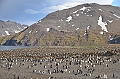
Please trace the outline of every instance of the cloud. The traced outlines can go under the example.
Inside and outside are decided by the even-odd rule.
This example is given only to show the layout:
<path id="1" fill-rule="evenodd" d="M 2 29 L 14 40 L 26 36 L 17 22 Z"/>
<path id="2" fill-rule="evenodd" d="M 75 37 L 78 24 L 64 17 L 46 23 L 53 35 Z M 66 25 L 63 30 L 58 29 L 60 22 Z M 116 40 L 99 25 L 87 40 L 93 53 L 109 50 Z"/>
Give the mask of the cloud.
<path id="1" fill-rule="evenodd" d="M 30 26 L 31 25 L 37 22 L 35 21 L 29 20 L 27 21 L 21 22 L 21 24 L 25 24 Z"/>
<path id="2" fill-rule="evenodd" d="M 81 3 L 65 3 L 65 4 L 54 6 L 46 7 L 40 10 L 39 12 L 42 13 L 48 13 L 53 12 L 57 10 L 61 10 L 66 9 L 72 7 L 73 7 L 80 4 Z"/>
<path id="3" fill-rule="evenodd" d="M 67 2 L 72 3 L 82 3 L 80 4 L 87 3 L 91 3 L 95 2 L 93 3 L 104 4 L 110 4 L 115 0 L 103 0 L 105 1 L 101 0 L 61 0 L 63 1 L 59 0 L 49 0 L 50 3 L 54 3 L 54 5 L 59 3 L 63 4 L 64 3 L 69 3 Z"/>
<path id="4" fill-rule="evenodd" d="M 40 11 L 36 11 L 31 9 L 27 9 L 26 11 L 25 9 L 25 13 L 32 14 L 38 14 L 39 12 Z"/>
<path id="5" fill-rule="evenodd" d="M 107 4 L 110 5 L 113 2 L 113 0 L 104 0 L 103 2 L 102 0 L 64 0 L 65 1 L 57 0 L 57 1 L 55 1 L 56 3 L 54 3 L 54 0 L 51 0 L 49 1 L 50 3 L 54 3 L 54 6 L 49 6 L 49 7 L 46 7 L 40 10 L 40 13 L 50 13 L 50 12 L 53 12 L 58 10 L 63 10 L 64 9 L 70 8 L 81 4 L 84 4 L 84 3 L 98 3 L 98 4 Z M 61 3 L 60 5 L 59 3 Z M 60 1 L 61 1 L 61 2 Z M 59 5 L 58 5 L 59 4 Z"/>

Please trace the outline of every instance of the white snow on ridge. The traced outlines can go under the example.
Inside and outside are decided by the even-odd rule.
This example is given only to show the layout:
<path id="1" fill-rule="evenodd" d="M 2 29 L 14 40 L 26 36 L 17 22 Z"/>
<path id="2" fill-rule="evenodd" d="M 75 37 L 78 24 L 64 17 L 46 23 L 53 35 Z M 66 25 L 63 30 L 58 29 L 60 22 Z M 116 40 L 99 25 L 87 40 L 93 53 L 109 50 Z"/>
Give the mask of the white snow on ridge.
<path id="1" fill-rule="evenodd" d="M 28 27 L 23 26 L 23 29 L 18 26 L 17 27 L 19 30 L 19 32 L 27 28 Z M 18 33 L 17 30 L 16 33 Z M 15 30 L 14 29 L 14 31 L 15 31 Z"/>
<path id="2" fill-rule="evenodd" d="M 15 33 L 19 33 L 21 31 L 14 30 Z"/>
<path id="3" fill-rule="evenodd" d="M 59 26 L 57 27 L 62 27 L 60 26 Z"/>
<path id="4" fill-rule="evenodd" d="M 8 35 L 9 35 L 11 34 L 7 31 L 4 32 Z"/>
<path id="5" fill-rule="evenodd" d="M 85 11 L 86 8 L 87 10 L 87 7 L 84 7 L 79 10 Z"/>
<path id="6" fill-rule="evenodd" d="M 38 22 L 42 22 L 40 19 Z"/>
<path id="7" fill-rule="evenodd" d="M 87 12 L 91 11 L 92 10 L 88 9 Z"/>
<path id="8" fill-rule="evenodd" d="M 98 9 L 101 11 L 102 11 L 102 9 Z"/>
<path id="9" fill-rule="evenodd" d="M 90 7 L 86 7 L 82 6 L 84 7 L 79 10 L 85 11 L 87 8 L 92 8 Z"/>
<path id="10" fill-rule="evenodd" d="M 23 30 L 27 28 L 27 26 L 26 28 L 25 26 Z"/>
<path id="11" fill-rule="evenodd" d="M 61 20 L 57 20 L 59 21 L 63 21 L 62 18 Z"/>
<path id="12" fill-rule="evenodd" d="M 114 16 L 120 19 L 120 16 L 119 16 L 115 14 L 113 14 Z"/>
<path id="13" fill-rule="evenodd" d="M 78 30 L 79 30 L 79 28 L 75 29 Z"/>
<path id="14" fill-rule="evenodd" d="M 17 25 L 18 29 L 20 29 L 20 30 L 22 29 L 18 26 Z"/>
<path id="15" fill-rule="evenodd" d="M 112 21 L 114 20 L 109 21 L 111 20 L 106 20 L 110 23 L 114 22 Z"/>
<path id="16" fill-rule="evenodd" d="M 36 33 L 38 32 L 37 30 Z"/>
<path id="17" fill-rule="evenodd" d="M 76 26 L 74 24 L 71 26 Z"/>
<path id="18" fill-rule="evenodd" d="M 73 14 L 76 13 L 81 10 L 81 11 L 85 11 L 87 9 L 87 13 L 88 12 L 91 10 L 87 8 L 91 8 L 92 7 L 85 7 L 83 6 L 82 8 L 73 12 Z M 83 12 L 82 13 L 83 15 Z"/>
<path id="19" fill-rule="evenodd" d="M 101 26 L 102 30 L 106 31 L 107 32 L 108 32 L 107 28 L 105 26 L 108 24 L 106 22 L 102 22 L 102 16 L 101 15 L 99 16 L 98 25 Z"/>
<path id="20" fill-rule="evenodd" d="M 72 20 L 72 16 L 69 16 L 66 21 L 68 22 Z"/>
<path id="21" fill-rule="evenodd" d="M 79 16 L 79 14 L 76 14 L 76 16 Z"/>
<path id="22" fill-rule="evenodd" d="M 72 13 L 76 13 L 80 10 L 77 10 Z"/>

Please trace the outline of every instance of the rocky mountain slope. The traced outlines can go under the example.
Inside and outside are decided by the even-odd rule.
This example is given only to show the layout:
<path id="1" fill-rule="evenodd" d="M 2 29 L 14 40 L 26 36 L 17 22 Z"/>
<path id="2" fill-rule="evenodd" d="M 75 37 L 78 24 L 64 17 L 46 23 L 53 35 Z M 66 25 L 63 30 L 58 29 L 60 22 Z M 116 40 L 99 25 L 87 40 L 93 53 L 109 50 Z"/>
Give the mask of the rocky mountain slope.
<path id="1" fill-rule="evenodd" d="M 120 44 L 120 7 L 117 7 L 109 5 L 101 5 L 94 3 L 89 3 L 91 4 L 86 4 L 78 5 L 78 6 L 67 9 L 54 12 L 49 14 L 44 18 L 36 23 L 32 25 L 25 30 L 15 35 L 3 38 L 3 36 L 0 40 L 1 45 L 32 45 L 51 46 L 70 46 L 89 45 L 93 45 L 112 44 Z"/>
<path id="2" fill-rule="evenodd" d="M 21 25 L 20 23 L 14 22 L 9 20 L 7 21 L 0 20 L 0 36 L 4 36 L 13 34 L 18 33 L 23 30 L 28 26 L 26 25 Z"/>

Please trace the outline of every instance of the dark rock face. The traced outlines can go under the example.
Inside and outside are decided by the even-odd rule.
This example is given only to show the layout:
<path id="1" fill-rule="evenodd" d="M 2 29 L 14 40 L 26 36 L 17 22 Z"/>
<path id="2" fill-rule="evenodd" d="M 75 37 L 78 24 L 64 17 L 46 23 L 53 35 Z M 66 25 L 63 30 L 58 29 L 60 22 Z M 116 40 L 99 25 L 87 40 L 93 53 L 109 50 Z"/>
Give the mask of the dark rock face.
<path id="1" fill-rule="evenodd" d="M 120 37 L 117 38 L 109 41 L 111 45 L 112 44 L 120 44 Z"/>
<path id="2" fill-rule="evenodd" d="M 115 54 L 110 51 L 105 51 L 107 52 L 103 52 L 99 55 L 102 56 L 113 56 Z"/>
<path id="3" fill-rule="evenodd" d="M 5 22 L 5 21 L 0 20 L 0 36 L 4 36 L 13 34 L 18 33 L 23 30 L 27 27 L 29 26 L 26 25 L 21 25 L 20 23 L 14 22 L 9 20 Z"/>
<path id="4" fill-rule="evenodd" d="M 44 46 L 48 45 L 57 46 L 66 46 L 91 45 L 111 44 L 120 44 L 120 39 L 119 41 L 120 35 L 120 8 L 109 5 L 100 5 L 95 3 L 92 3 L 88 4 L 78 5 L 78 6 L 63 10 L 54 12 L 49 14 L 44 18 L 36 23 L 32 25 L 22 32 L 21 31 L 18 35 L 12 36 L 12 40 L 17 40 L 17 42 L 20 42 L 23 46 L 24 44 L 29 45 L 40 45 Z M 1 45 L 2 44 L 6 42 L 1 41 Z M 116 41 L 117 39 L 117 43 Z"/>

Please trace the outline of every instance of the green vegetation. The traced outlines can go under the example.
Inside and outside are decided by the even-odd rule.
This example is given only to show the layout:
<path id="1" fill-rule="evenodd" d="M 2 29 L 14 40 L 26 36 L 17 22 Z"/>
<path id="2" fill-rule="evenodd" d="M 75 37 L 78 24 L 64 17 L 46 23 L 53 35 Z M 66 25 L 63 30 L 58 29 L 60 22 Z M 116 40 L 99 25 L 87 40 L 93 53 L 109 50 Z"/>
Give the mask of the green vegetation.
<path id="1" fill-rule="evenodd" d="M 79 46 L 77 47 L 82 46 L 91 46 L 92 48 L 92 45 L 98 46 L 100 45 L 109 44 L 109 35 L 111 34 L 107 33 L 101 34 L 98 32 L 93 30 L 93 31 L 88 32 L 88 34 L 87 34 L 88 36 L 84 35 L 84 31 L 70 32 L 71 33 L 67 32 L 66 33 L 60 32 L 54 32 L 56 31 L 51 32 L 47 32 L 42 35 L 37 34 L 34 30 L 34 33 L 28 34 L 29 31 L 27 30 L 26 32 L 22 32 L 16 35 L 17 36 L 12 36 L 0 37 L 0 43 L 1 45 L 5 43 L 6 41 L 11 39 L 13 40 L 17 40 L 17 43 L 15 44 L 20 43 L 23 45 L 31 45 L 46 46 Z M 116 39 L 120 37 L 120 35 L 119 35 L 120 33 L 115 34 L 112 34 L 114 38 L 115 35 L 117 37 L 115 37 Z"/>

